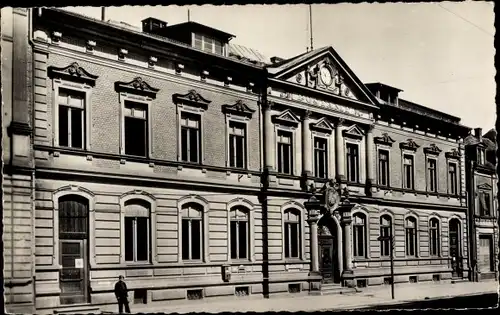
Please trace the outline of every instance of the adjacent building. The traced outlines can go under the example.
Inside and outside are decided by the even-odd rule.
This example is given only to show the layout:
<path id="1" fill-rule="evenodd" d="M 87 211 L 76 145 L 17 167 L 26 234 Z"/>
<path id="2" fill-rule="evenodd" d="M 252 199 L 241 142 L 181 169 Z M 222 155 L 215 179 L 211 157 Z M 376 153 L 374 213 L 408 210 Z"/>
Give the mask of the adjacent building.
<path id="1" fill-rule="evenodd" d="M 230 43 L 234 35 L 193 22 L 172 25 L 154 18 L 146 18 L 140 30 L 119 22 L 106 22 L 58 9 L 2 9 L 2 62 L 4 147 L 4 273 L 8 311 L 45 313 L 78 303 L 79 310 L 114 309 L 113 285 L 119 274 L 125 275 L 133 303 L 149 303 L 157 301 L 306 292 L 329 286 L 390 284 L 390 240 L 379 240 L 379 236 L 394 236 L 395 282 L 437 281 L 467 277 L 471 273 L 466 185 L 467 174 L 463 138 L 470 132 L 458 118 L 399 98 L 400 89 L 381 83 L 364 84 L 331 46 L 317 49 L 289 59 L 265 57 L 251 49 Z M 304 206 L 312 186 L 322 187 L 332 178 L 349 194 L 350 210 L 312 218 Z"/>
<path id="2" fill-rule="evenodd" d="M 470 253 L 470 260 L 472 268 L 472 272 L 470 275 L 471 280 L 476 281 L 491 279 L 498 279 L 498 260 L 499 250 L 498 241 L 499 237 L 498 224 L 498 207 L 497 190 L 496 161 L 496 131 L 493 129 L 483 135 L 481 128 L 475 128 L 475 133 L 470 135 L 465 138 L 466 151 L 466 173 L 469 203 L 468 212 L 468 222 Z"/>

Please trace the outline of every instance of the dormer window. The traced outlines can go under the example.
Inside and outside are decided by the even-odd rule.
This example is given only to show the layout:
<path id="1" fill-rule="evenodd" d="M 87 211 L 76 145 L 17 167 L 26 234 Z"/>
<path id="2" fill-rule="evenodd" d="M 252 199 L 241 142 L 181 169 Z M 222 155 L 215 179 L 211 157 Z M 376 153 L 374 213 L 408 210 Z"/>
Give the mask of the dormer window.
<path id="1" fill-rule="evenodd" d="M 197 33 L 194 33 L 194 36 L 193 47 L 200 49 L 206 52 L 215 53 L 213 54 L 223 55 L 224 53 L 223 44 L 221 41 L 208 36 Z"/>
<path id="2" fill-rule="evenodd" d="M 477 161 L 479 165 L 484 165 L 485 163 L 485 152 L 484 148 L 478 148 L 478 157 Z"/>

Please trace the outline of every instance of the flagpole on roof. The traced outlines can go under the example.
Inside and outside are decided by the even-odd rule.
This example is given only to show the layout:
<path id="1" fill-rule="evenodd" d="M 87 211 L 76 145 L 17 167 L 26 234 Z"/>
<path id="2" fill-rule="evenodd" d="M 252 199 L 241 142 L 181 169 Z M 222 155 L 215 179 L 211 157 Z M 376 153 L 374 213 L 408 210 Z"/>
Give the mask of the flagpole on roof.
<path id="1" fill-rule="evenodd" d="M 312 21 L 312 6 L 313 5 L 309 4 L 309 19 L 310 25 L 309 29 L 310 33 L 310 49 L 312 52 L 313 48 L 313 38 Z"/>

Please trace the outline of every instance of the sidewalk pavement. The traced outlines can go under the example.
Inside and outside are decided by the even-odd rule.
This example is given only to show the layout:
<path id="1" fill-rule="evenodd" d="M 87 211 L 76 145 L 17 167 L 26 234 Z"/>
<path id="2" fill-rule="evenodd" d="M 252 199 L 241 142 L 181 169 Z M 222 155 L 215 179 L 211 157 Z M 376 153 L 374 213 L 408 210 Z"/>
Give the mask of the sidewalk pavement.
<path id="1" fill-rule="evenodd" d="M 266 299 L 259 296 L 230 299 L 216 302 L 207 300 L 175 302 L 157 302 L 146 305 L 137 304 L 131 306 L 132 313 L 152 313 L 156 312 L 175 313 L 203 312 L 207 313 L 230 312 L 249 312 L 288 311 L 292 312 L 303 311 L 317 311 L 364 308 L 374 305 L 385 305 L 396 304 L 427 299 L 443 298 L 457 296 L 477 295 L 483 293 L 498 293 L 498 284 L 495 280 L 484 282 L 438 283 L 408 283 L 395 285 L 395 299 L 391 300 L 391 288 L 387 285 L 364 288 L 359 292 L 340 294 L 316 296 L 306 295 L 296 296 L 292 294 L 285 297 L 277 297 Z"/>

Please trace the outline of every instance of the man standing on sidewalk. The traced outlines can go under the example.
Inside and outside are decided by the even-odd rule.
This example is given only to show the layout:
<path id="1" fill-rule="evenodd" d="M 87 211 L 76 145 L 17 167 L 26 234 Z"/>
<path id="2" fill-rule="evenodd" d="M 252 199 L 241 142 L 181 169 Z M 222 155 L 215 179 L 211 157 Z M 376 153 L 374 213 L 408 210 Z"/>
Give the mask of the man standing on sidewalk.
<path id="1" fill-rule="evenodd" d="M 118 302 L 119 312 L 121 315 L 123 312 L 123 306 L 125 306 L 125 312 L 130 314 L 130 310 L 128 300 L 128 296 L 126 283 L 122 280 L 124 279 L 123 275 L 119 275 L 119 280 L 115 285 L 115 287 L 114 291 Z"/>

